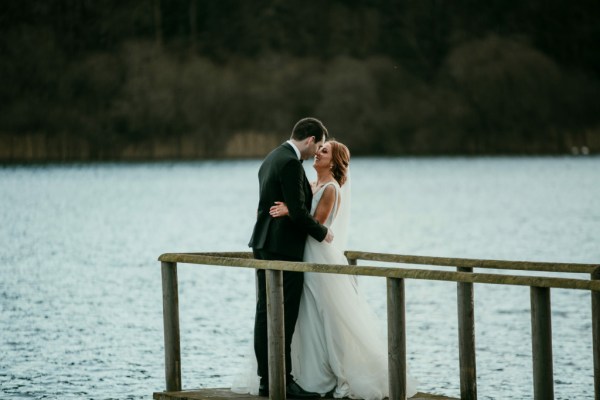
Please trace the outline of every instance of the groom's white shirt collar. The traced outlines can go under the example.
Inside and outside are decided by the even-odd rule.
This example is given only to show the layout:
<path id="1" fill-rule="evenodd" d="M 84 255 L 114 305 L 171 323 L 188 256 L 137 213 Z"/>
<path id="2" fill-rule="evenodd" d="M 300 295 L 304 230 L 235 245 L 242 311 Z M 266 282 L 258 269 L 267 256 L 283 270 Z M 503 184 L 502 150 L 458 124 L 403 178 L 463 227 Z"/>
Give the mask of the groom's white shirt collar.
<path id="1" fill-rule="evenodd" d="M 290 140 L 288 140 L 287 143 L 289 143 L 291 145 L 295 152 L 299 160 L 301 159 L 301 154 L 299 150 L 294 143 Z"/>

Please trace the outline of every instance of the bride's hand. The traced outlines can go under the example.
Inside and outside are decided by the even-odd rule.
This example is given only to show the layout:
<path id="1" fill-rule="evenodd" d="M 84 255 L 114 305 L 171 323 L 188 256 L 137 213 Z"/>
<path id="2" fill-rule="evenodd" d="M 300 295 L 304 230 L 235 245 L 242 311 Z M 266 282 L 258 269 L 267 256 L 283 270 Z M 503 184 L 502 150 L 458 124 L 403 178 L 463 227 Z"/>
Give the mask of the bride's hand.
<path id="1" fill-rule="evenodd" d="M 274 206 L 271 207 L 269 212 L 271 216 L 275 218 L 282 217 L 289 215 L 289 212 L 287 206 L 284 202 L 281 202 L 277 201 Z"/>

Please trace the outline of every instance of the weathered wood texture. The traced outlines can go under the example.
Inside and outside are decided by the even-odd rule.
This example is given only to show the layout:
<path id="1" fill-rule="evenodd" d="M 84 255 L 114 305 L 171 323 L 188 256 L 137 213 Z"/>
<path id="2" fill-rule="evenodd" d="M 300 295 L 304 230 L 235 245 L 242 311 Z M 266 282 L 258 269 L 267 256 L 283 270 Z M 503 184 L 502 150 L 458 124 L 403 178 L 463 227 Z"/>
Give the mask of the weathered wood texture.
<path id="1" fill-rule="evenodd" d="M 182 389 L 181 376 L 180 337 L 179 318 L 178 293 L 177 264 L 172 262 L 161 262 L 162 282 L 163 304 L 164 336 L 165 358 L 165 369 L 166 387 L 168 391 L 177 391 Z"/>
<path id="2" fill-rule="evenodd" d="M 230 398 L 257 398 L 253 396 L 240 396 L 223 389 L 211 389 L 181 392 L 181 383 L 176 262 L 186 263 L 271 270 L 272 287 L 277 287 L 282 271 L 298 271 L 386 277 L 392 284 L 392 304 L 387 310 L 395 315 L 389 315 L 390 331 L 394 344 L 390 346 L 390 376 L 399 375 L 403 377 L 390 380 L 390 393 L 393 399 L 402 396 L 401 386 L 405 388 L 405 363 L 401 362 L 403 353 L 405 361 L 405 339 L 404 290 L 397 285 L 405 279 L 416 279 L 458 282 L 459 339 L 462 399 L 477 399 L 476 383 L 473 293 L 473 283 L 518 285 L 531 287 L 531 306 L 534 389 L 535 399 L 553 399 L 552 346 L 550 308 L 550 288 L 592 290 L 592 310 L 595 398 L 600 400 L 600 265 L 594 264 L 541 263 L 393 255 L 377 253 L 346 252 L 349 265 L 336 265 L 277 261 L 255 260 L 249 252 L 229 252 L 225 253 L 172 253 L 160 255 L 159 259 L 162 263 L 165 340 L 165 362 L 167 386 L 168 393 L 155 393 L 155 399 L 187 398 L 192 399 Z M 271 383 L 278 382 L 270 388 L 273 399 L 285 400 L 285 361 L 283 347 L 283 324 L 272 324 L 281 328 L 281 333 L 269 332 L 275 339 L 270 341 L 273 354 L 279 354 L 278 359 L 269 361 L 280 373 L 270 369 Z M 558 272 L 591 272 L 590 280 L 537 276 L 473 273 L 473 267 L 484 268 L 545 271 Z M 401 268 L 387 268 L 376 266 L 357 266 L 357 259 L 369 259 L 377 261 L 458 267 L 457 272 L 436 270 Z M 281 311 L 269 310 L 274 319 L 283 319 L 283 300 L 282 291 L 278 289 L 269 295 L 281 306 Z M 419 393 L 414 399 L 449 399 L 445 397 Z"/>
<path id="3" fill-rule="evenodd" d="M 600 400 L 600 291 L 591 291 L 592 303 L 592 328 L 593 344 L 594 376 L 595 398 L 596 400 Z M 600 266 L 592 274 L 591 278 L 596 281 L 600 281 Z"/>
<path id="4" fill-rule="evenodd" d="M 388 325 L 388 359 L 389 381 L 389 400 L 405 400 L 406 398 L 406 336 L 405 303 L 405 295 L 404 280 L 395 278 L 387 278 L 387 303 Z"/>
<path id="5" fill-rule="evenodd" d="M 267 398 L 245 394 L 237 394 L 232 392 L 226 388 L 219 388 L 217 389 L 198 389 L 174 392 L 157 392 L 153 394 L 153 399 L 156 400 L 263 400 Z M 409 399 L 414 400 L 458 400 L 458 399 L 440 395 L 423 393 L 419 392 L 414 396 Z"/>
<path id="6" fill-rule="evenodd" d="M 467 283 L 459 282 L 457 285 L 457 300 L 458 322 L 459 344 L 460 379 L 461 397 L 462 400 L 477 400 L 476 370 L 475 335 L 474 306 L 474 295 L 472 283 Z M 458 268 L 459 272 L 471 273 L 473 268 Z"/>
<path id="7" fill-rule="evenodd" d="M 547 287 L 569 289 L 600 290 L 600 281 L 534 276 L 523 276 L 459 272 L 401 268 L 389 268 L 373 266 L 358 266 L 343 264 L 322 264 L 250 259 L 219 255 L 198 253 L 194 254 L 184 253 L 168 253 L 160 256 L 159 261 L 187 263 L 205 265 L 216 265 L 230 267 L 239 267 L 259 269 L 271 269 L 275 270 L 330 273 L 354 275 L 375 276 L 396 278 L 447 281 L 492 284 L 502 284 L 526 286 Z"/>
<path id="8" fill-rule="evenodd" d="M 355 259 L 406 264 L 456 267 L 494 269 L 522 270 L 554 272 L 586 273 L 590 273 L 600 266 L 596 264 L 566 263 L 558 263 L 519 261 L 494 260 L 480 259 L 452 258 L 393 254 L 351 251 L 345 251 L 347 259 Z"/>
<path id="9" fill-rule="evenodd" d="M 539 400 L 554 400 L 553 379 L 552 335 L 551 322 L 550 288 L 531 287 L 531 307 L 532 341 L 533 376 L 534 390 L 534 399 Z"/>
<path id="10" fill-rule="evenodd" d="M 283 280 L 283 271 L 266 270 L 266 276 L 268 337 L 269 378 L 269 391 L 271 400 L 285 400 L 286 396 L 285 370 L 284 311 Z"/>

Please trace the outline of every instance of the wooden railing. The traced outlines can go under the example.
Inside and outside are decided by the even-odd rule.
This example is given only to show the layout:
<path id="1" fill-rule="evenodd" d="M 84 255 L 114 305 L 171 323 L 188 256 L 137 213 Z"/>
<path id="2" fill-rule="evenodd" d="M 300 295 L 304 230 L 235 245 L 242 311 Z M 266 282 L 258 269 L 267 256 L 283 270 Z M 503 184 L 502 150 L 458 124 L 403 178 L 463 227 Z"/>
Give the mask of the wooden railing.
<path id="1" fill-rule="evenodd" d="M 585 290 L 590 290 L 592 298 L 591 310 L 594 371 L 594 391 L 596 400 L 600 400 L 600 265 L 586 264 L 549 263 L 431 257 L 347 251 L 348 265 L 339 265 L 260 260 L 253 259 L 251 253 L 244 252 L 214 253 L 174 253 L 164 254 L 159 257 L 162 266 L 166 391 L 178 391 L 182 390 L 181 377 L 177 269 L 177 263 L 266 269 L 269 349 L 269 369 L 270 399 L 285 400 L 285 372 L 283 314 L 283 271 L 314 272 L 385 277 L 387 281 L 388 345 L 389 359 L 389 399 L 394 400 L 406 399 L 406 383 L 405 302 L 404 279 L 415 279 L 457 282 L 457 298 L 459 337 L 459 354 L 461 399 L 477 400 L 473 283 L 530 286 L 531 296 L 532 347 L 534 394 L 535 400 L 550 400 L 554 398 L 553 379 L 550 289 L 555 288 Z M 543 276 L 529 276 L 473 272 L 473 268 L 589 274 L 590 279 L 578 279 Z M 457 268 L 455 271 L 356 265 L 358 260 Z"/>

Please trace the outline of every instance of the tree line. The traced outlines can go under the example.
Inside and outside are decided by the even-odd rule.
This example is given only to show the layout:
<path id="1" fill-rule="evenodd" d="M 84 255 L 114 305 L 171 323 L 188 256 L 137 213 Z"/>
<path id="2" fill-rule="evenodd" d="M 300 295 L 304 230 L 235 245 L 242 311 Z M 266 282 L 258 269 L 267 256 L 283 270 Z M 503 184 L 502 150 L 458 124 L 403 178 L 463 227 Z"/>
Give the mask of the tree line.
<path id="1" fill-rule="evenodd" d="M 384 155 L 411 154 L 555 154 L 583 148 L 600 152 L 600 21 L 600 2 L 588 0 L 575 2 L 491 0 L 487 2 L 430 0 L 396 1 L 357 0 L 314 2 L 263 0 L 251 2 L 242 1 L 156 0 L 141 3 L 133 0 L 4 1 L 0 7 L 0 101 L 0 161 L 77 160 L 259 156 L 287 136 L 295 120 L 310 115 L 323 119 L 333 136 L 347 143 L 355 154 Z"/>

